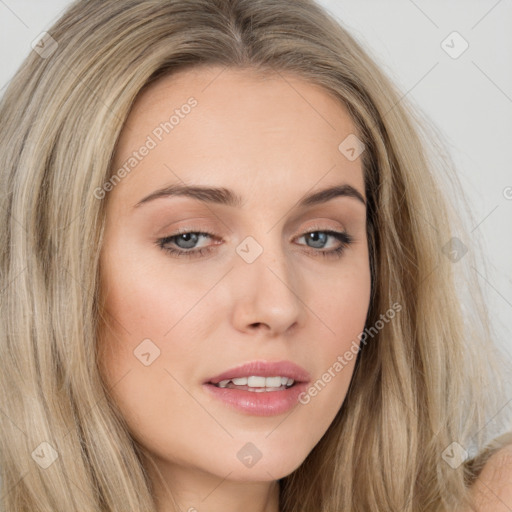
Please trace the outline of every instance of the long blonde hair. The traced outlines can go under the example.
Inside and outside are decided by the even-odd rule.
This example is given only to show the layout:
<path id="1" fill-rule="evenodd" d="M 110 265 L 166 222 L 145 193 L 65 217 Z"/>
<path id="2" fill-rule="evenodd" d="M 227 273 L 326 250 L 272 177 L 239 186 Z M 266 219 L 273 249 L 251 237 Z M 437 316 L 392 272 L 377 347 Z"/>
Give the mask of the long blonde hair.
<path id="1" fill-rule="evenodd" d="M 366 326 L 374 326 L 393 303 L 400 303 L 402 311 L 369 339 L 360 352 L 346 400 L 326 433 L 299 468 L 280 481 L 280 507 L 283 512 L 387 511 L 446 511 L 468 501 L 468 486 L 477 475 L 475 460 L 492 436 L 485 425 L 500 408 L 491 331 L 475 272 L 470 269 L 473 254 L 457 212 L 464 206 L 452 199 L 462 193 L 449 157 L 428 119 L 396 88 L 352 36 L 312 0 L 86 0 L 74 2 L 24 62 L 0 102 L 0 229 L 1 317 L 0 332 L 0 458 L 2 510 L 24 512 L 59 510 L 82 512 L 156 511 L 151 482 L 144 466 L 143 449 L 132 439 L 100 376 L 97 361 L 97 344 L 101 313 L 98 260 L 105 217 L 105 203 L 93 193 L 109 179 L 117 140 L 131 107 L 140 91 L 158 78 L 188 67 L 215 65 L 281 74 L 292 73 L 322 87 L 346 106 L 366 147 L 362 157 L 368 203 L 367 228 L 371 256 L 372 298 Z M 445 461 L 454 449 L 468 451 L 466 462 L 456 466 Z"/>

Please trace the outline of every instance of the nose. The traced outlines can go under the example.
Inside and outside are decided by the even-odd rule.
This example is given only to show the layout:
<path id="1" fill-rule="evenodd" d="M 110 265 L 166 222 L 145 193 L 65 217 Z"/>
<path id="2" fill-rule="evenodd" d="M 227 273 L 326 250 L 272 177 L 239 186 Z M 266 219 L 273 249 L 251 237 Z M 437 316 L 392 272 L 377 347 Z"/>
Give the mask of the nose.
<path id="1" fill-rule="evenodd" d="M 240 258 L 237 262 L 235 271 L 231 275 L 236 291 L 233 296 L 232 324 L 237 330 L 247 333 L 253 333 L 263 330 L 267 336 L 276 336 L 285 334 L 303 324 L 305 312 L 304 307 L 304 298 L 300 296 L 300 279 L 286 260 L 286 256 L 281 249 L 270 252 L 267 247 L 260 256 L 252 263 L 248 263 Z"/>

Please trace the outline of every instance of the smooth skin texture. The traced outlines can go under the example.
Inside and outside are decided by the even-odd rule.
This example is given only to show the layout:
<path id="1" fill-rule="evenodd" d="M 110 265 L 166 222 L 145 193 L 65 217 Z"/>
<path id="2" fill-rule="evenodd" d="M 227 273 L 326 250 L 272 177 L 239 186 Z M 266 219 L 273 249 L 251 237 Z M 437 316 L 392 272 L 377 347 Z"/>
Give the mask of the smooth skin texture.
<path id="1" fill-rule="evenodd" d="M 236 411 L 205 392 L 202 382 L 234 366 L 256 360 L 270 361 L 291 360 L 311 373 L 313 383 L 343 355 L 362 332 L 370 301 L 370 275 L 365 204 L 354 197 L 341 196 L 300 209 L 295 205 L 303 196 L 336 185 L 350 184 L 365 198 L 361 158 L 350 162 L 337 147 L 355 128 L 345 108 L 323 89 L 288 74 L 259 76 L 254 71 L 206 67 L 187 70 L 155 82 L 139 96 L 123 130 L 116 152 L 114 168 L 119 169 L 146 141 L 148 136 L 193 96 L 198 103 L 107 195 L 107 217 L 100 262 L 101 286 L 108 326 L 102 329 L 98 347 L 103 378 L 135 437 L 149 452 L 165 479 L 166 486 L 157 481 L 150 465 L 160 512 L 174 512 L 170 491 L 183 510 L 246 512 L 278 512 L 278 479 L 288 475 L 301 464 L 326 431 L 344 401 L 356 360 L 352 359 L 307 405 L 299 404 L 289 413 L 264 417 Z M 224 187 L 243 197 L 239 207 L 203 202 L 191 197 L 163 197 L 134 206 L 152 192 L 172 184 Z M 194 246 L 192 238 L 170 241 L 165 247 L 186 251 L 204 249 L 210 252 L 190 258 L 170 254 L 158 245 L 158 239 L 175 235 L 180 228 L 189 233 L 210 232 L 215 236 L 200 236 Z M 235 250 L 250 235 L 264 250 L 251 264 L 245 261 Z M 133 353 L 147 338 L 159 348 L 161 354 L 147 367 Z M 246 443 L 253 443 L 263 456 L 253 467 L 246 467 L 236 455 Z M 324 231 L 346 232 L 354 239 L 338 257 L 321 255 L 342 245 Z M 318 231 L 316 242 L 305 235 Z"/>

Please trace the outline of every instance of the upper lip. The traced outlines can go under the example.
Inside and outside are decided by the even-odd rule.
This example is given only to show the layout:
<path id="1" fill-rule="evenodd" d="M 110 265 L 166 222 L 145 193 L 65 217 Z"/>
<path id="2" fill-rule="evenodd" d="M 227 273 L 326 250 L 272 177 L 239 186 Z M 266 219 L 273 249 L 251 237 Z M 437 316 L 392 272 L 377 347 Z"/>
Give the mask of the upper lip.
<path id="1" fill-rule="evenodd" d="M 269 377 L 278 376 L 290 378 L 297 382 L 308 382 L 310 379 L 310 375 L 305 369 L 290 361 L 266 362 L 268 361 L 253 361 L 230 369 L 207 380 L 205 383 L 217 384 L 221 381 L 236 378 L 254 376 L 260 376 Z"/>

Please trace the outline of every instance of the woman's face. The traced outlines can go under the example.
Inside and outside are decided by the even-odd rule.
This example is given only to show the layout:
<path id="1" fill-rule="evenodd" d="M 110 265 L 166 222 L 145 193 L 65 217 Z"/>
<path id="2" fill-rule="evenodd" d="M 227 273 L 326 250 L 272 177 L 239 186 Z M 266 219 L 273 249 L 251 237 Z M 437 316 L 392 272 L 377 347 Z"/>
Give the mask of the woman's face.
<path id="1" fill-rule="evenodd" d="M 108 327 L 102 328 L 99 344 L 103 378 L 137 441 L 147 449 L 169 480 L 194 473 L 241 481 L 267 481 L 279 479 L 297 468 L 324 434 L 342 404 L 351 379 L 356 353 L 370 301 L 370 267 L 365 227 L 366 213 L 362 165 L 353 124 L 345 108 L 322 89 L 288 74 L 256 77 L 254 72 L 211 67 L 184 71 L 155 82 L 138 98 L 124 128 L 116 152 L 114 168 L 117 177 L 104 185 L 108 201 L 104 243 L 101 254 L 101 287 Z M 232 369 L 248 364 L 253 366 L 237 372 Z M 335 186 L 334 192 L 316 195 Z"/>

